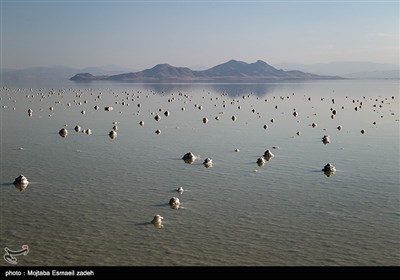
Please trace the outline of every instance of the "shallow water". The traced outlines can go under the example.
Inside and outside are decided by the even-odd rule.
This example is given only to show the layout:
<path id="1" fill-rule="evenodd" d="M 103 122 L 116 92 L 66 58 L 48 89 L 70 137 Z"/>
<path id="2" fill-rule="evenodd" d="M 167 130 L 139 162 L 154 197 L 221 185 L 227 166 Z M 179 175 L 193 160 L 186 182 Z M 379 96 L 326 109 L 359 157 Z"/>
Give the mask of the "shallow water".
<path id="1" fill-rule="evenodd" d="M 259 266 L 282 265 L 400 265 L 399 81 L 345 81 L 252 85 L 153 85 L 101 83 L 75 84 L 61 88 L 1 88 L 1 164 L 0 168 L 1 200 L 0 246 L 16 250 L 26 243 L 30 250 L 28 255 L 18 257 L 19 265 L 124 265 L 133 266 L 196 265 Z M 31 183 L 23 192 L 11 183 L 20 174 L 24 174 Z M 257 167 L 256 160 L 269 148 L 276 156 L 262 167 Z M 328 178 L 321 170 L 328 161 L 336 166 L 337 172 Z M 177 210 L 169 209 L 168 202 L 173 195 L 179 197 L 183 207 Z M 201 157 L 192 164 L 187 164 L 180 158 L 189 151 Z M 157 229 L 150 222 L 156 213 L 164 216 L 163 228 Z M 108 137 L 114 122 L 118 122 L 118 136 L 114 140 Z M 74 132 L 75 125 L 92 129 L 92 135 Z M 206 168 L 201 164 L 207 156 L 213 160 L 213 168 Z M 325 146 L 321 141 L 322 135 L 329 135 L 332 142 Z M 65 126 L 69 135 L 63 139 L 57 132 Z M 180 185 L 186 190 L 182 195 L 174 191 Z M 106 112 L 104 106 L 114 106 L 114 111 Z M 337 111 L 335 118 L 331 118 L 331 108 Z M 156 113 L 162 117 L 160 121 L 153 120 Z M 33 116 L 28 118 L 28 108 L 33 110 Z M 207 125 L 202 122 L 204 117 L 209 118 Z M 170 116 L 163 115 L 166 110 L 170 111 Z"/>

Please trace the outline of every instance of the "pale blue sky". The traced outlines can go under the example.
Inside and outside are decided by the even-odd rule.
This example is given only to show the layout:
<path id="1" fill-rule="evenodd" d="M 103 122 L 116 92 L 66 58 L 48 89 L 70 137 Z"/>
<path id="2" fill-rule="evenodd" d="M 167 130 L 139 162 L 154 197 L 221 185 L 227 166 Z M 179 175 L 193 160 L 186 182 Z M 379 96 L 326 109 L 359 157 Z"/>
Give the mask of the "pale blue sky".
<path id="1" fill-rule="evenodd" d="M 337 61 L 366 61 L 399 64 L 399 1 L 128 1 L 53 1 L 37 1 L 1 0 L 1 68 L 19 68 L 60 65 L 80 68 L 113 64 L 140 70 L 151 67 L 158 63 L 169 63 L 175 66 L 189 66 L 198 65 L 211 66 L 233 59 L 253 62 L 260 59 L 272 64 L 287 62 L 296 63 L 313 63 Z"/>

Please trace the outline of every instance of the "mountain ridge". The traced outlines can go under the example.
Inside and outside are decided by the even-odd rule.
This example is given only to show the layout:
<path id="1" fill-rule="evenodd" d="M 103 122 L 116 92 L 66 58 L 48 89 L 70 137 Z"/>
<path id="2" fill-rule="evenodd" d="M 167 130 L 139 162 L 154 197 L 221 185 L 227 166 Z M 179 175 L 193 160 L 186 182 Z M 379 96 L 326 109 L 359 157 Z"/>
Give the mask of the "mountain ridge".
<path id="1" fill-rule="evenodd" d="M 132 72 L 115 75 L 105 76 L 95 76 L 89 73 L 78 73 L 69 79 L 73 81 L 82 81 L 105 80 L 128 82 L 266 82 L 292 80 L 309 80 L 344 79 L 338 76 L 319 75 L 297 71 L 285 71 L 274 67 L 261 60 L 251 63 L 231 59 L 224 63 L 217 65 L 205 70 L 192 70 L 187 67 L 176 67 L 166 63 L 158 64 L 151 68 L 136 72 Z"/>

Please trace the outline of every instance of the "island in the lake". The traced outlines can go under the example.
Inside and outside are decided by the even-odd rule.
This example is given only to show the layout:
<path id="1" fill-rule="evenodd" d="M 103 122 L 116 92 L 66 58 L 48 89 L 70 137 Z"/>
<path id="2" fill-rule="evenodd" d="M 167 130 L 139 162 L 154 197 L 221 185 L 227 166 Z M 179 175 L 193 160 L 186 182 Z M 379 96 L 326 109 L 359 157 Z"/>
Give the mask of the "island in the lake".
<path id="1" fill-rule="evenodd" d="M 107 76 L 95 76 L 89 73 L 79 73 L 73 76 L 70 80 L 77 81 L 86 81 L 103 80 L 125 82 L 153 83 L 162 82 L 199 82 L 248 83 L 273 82 L 288 81 L 292 80 L 296 81 L 305 80 L 338 80 L 344 78 L 337 76 L 318 75 L 299 71 L 286 71 L 278 69 L 261 60 L 254 63 L 248 63 L 235 60 L 231 60 L 227 62 L 202 71 L 195 71 L 185 67 L 175 67 L 168 64 L 159 64 L 150 69 L 141 71 Z"/>

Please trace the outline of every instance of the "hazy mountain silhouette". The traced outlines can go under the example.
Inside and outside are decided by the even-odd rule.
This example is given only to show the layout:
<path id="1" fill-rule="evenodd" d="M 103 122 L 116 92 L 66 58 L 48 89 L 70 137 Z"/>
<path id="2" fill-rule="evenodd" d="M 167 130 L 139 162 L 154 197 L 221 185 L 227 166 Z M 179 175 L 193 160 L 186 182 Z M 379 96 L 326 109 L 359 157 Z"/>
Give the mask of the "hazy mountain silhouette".
<path id="1" fill-rule="evenodd" d="M 88 75 L 82 75 L 82 77 L 89 81 L 91 74 L 93 79 L 97 79 L 99 75 L 108 75 L 103 77 L 108 77 L 106 76 L 128 71 L 128 68 L 124 68 L 116 65 L 106 65 L 108 66 L 94 67 L 89 67 L 81 69 L 62 66 L 57 66 L 35 67 L 23 69 L 0 69 L 1 80 L 3 85 L 31 86 L 44 86 L 50 84 L 56 85 L 68 80 L 70 77 L 78 72 L 85 73 L 93 73 Z"/>
<path id="2" fill-rule="evenodd" d="M 342 79 L 341 77 L 335 76 L 318 75 L 299 71 L 289 71 L 279 70 L 263 61 L 259 60 L 254 63 L 249 63 L 233 60 L 227 62 L 202 71 L 194 71 L 186 67 L 175 67 L 168 64 L 158 64 L 152 68 L 141 71 L 108 76 L 95 76 L 89 73 L 81 73 L 77 74 L 70 79 L 74 81 L 109 80 L 129 82 L 266 82 L 292 80 L 307 80 L 330 79 Z"/>
<path id="3" fill-rule="evenodd" d="M 98 77 L 98 79 L 104 80 L 127 81 L 147 81 L 147 82 L 163 80 L 173 80 L 190 79 L 194 79 L 193 71 L 188 68 L 184 67 L 174 67 L 168 64 L 158 64 L 152 68 L 144 70 L 139 72 L 135 72 L 127 73 L 105 77 Z M 71 78 L 71 80 L 76 80 L 77 76 L 79 79 L 84 78 L 79 74 L 78 74 Z M 88 80 L 92 80 L 92 77 L 88 76 Z"/>
<path id="4" fill-rule="evenodd" d="M 393 64 L 376 63 L 372 62 L 360 61 L 344 61 L 340 62 L 319 63 L 313 64 L 305 64 L 283 63 L 276 65 L 280 68 L 287 70 L 291 70 L 295 69 L 301 71 L 314 73 L 320 75 L 327 75 L 340 76 L 345 78 L 360 79 L 372 79 L 399 78 L 399 65 Z"/>

